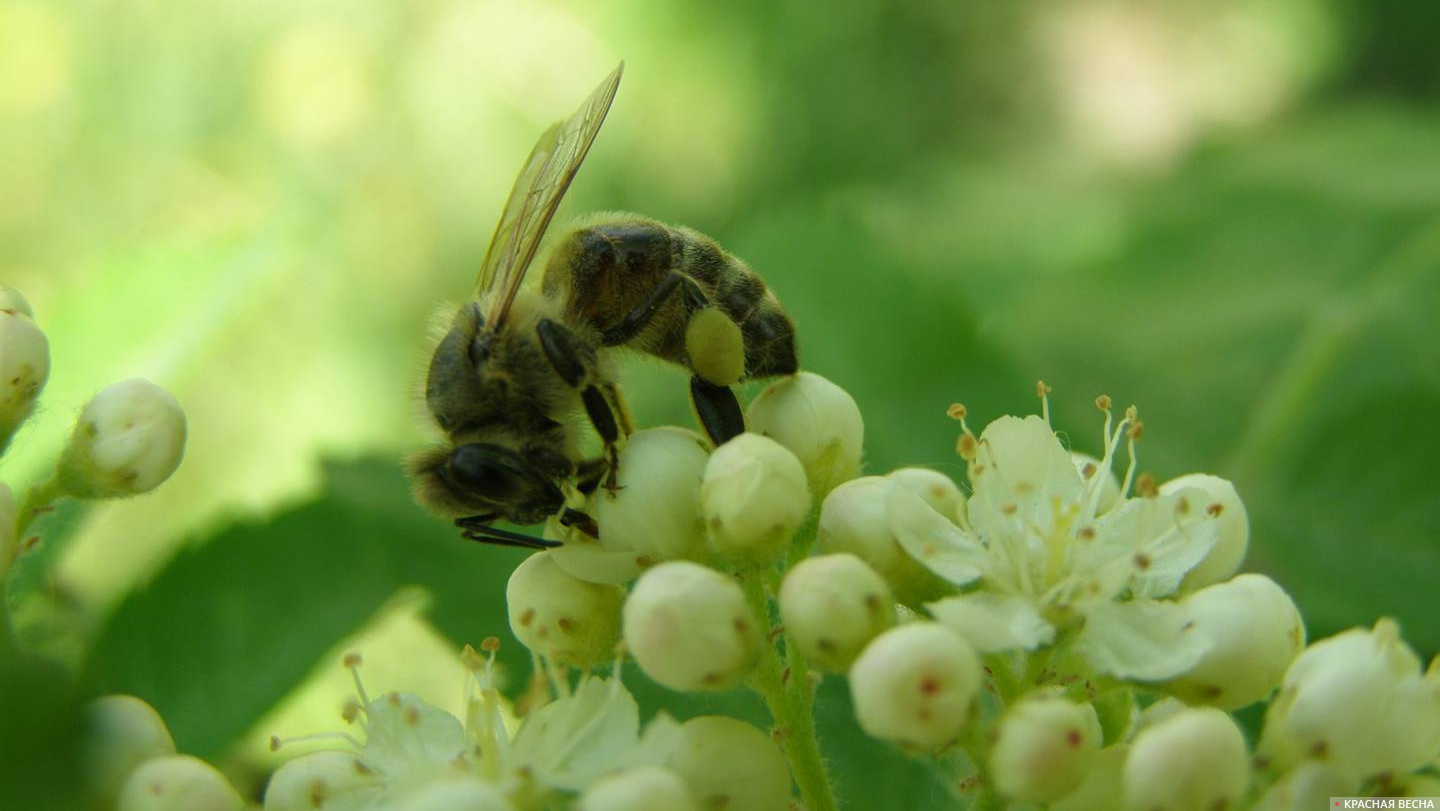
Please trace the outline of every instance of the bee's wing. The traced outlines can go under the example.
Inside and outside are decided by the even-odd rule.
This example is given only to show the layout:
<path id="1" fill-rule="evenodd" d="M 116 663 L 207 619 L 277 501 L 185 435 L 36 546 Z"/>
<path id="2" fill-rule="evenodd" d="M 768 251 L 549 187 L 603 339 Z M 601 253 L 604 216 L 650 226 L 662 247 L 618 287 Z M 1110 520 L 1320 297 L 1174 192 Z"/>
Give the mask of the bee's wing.
<path id="1" fill-rule="evenodd" d="M 540 137 L 525 163 L 508 199 L 482 265 L 476 285 L 477 296 L 496 293 L 486 320 L 486 328 L 493 331 L 501 327 L 552 218 L 588 151 L 614 99 L 624 67 L 623 61 L 592 93 L 580 108 L 568 119 L 550 126 Z"/>

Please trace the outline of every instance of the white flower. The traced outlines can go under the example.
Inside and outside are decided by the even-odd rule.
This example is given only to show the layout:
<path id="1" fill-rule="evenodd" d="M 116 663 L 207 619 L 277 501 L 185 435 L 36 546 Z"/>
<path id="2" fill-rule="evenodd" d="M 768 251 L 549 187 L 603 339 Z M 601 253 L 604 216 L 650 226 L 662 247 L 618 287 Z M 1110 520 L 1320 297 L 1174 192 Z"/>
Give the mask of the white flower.
<path id="1" fill-rule="evenodd" d="M 921 519 L 931 518 L 939 524 L 949 524 L 901 481 L 885 477 L 867 476 L 843 483 L 830 492 L 822 504 L 816 538 L 818 547 L 828 553 L 850 553 L 863 560 L 885 579 L 901 602 L 912 605 L 946 592 L 946 584 L 907 554 L 900 544 L 899 532 L 917 516 Z"/>
<path id="2" fill-rule="evenodd" d="M 763 643 L 761 630 L 756 624 L 739 585 L 727 576 L 698 564 L 682 561 L 670 561 L 648 569 L 638 580 L 623 607 L 623 631 L 626 644 L 643 671 L 655 681 L 674 690 L 720 690 L 734 685 L 752 669 Z"/>
<path id="3" fill-rule="evenodd" d="M 965 519 L 965 503 L 964 496 L 952 479 L 938 471 L 923 467 L 902 467 L 889 472 L 885 477 L 902 485 L 925 501 L 928 505 L 950 521 L 962 523 Z"/>
<path id="4" fill-rule="evenodd" d="M 94 700 L 86 709 L 86 732 L 82 754 L 87 792 L 103 804 L 113 804 L 130 776 L 139 765 L 152 758 L 176 754 L 176 748 L 168 728 L 153 707 L 135 696 L 111 695 Z"/>
<path id="5" fill-rule="evenodd" d="M 1214 708 L 1189 708 L 1142 730 L 1132 744 L 1124 767 L 1123 778 L 1126 807 L 1134 811 L 1208 811 L 1219 808 L 1236 808 L 1249 785 L 1249 761 L 1242 733 L 1228 714 Z"/>
<path id="6" fill-rule="evenodd" d="M 118 799 L 117 811 L 241 811 L 245 804 L 225 777 L 211 765 L 191 756 L 171 755 L 151 759 L 142 764 L 131 774 Z"/>
<path id="7" fill-rule="evenodd" d="M 1228 481 L 1212 475 L 1195 473 L 1184 475 L 1161 484 L 1158 489 L 1161 496 L 1187 489 L 1198 489 L 1206 494 L 1205 510 L 1216 517 L 1218 524 L 1216 543 L 1207 556 L 1186 575 L 1184 586 L 1188 591 L 1222 581 L 1232 576 L 1240 568 L 1248 548 L 1249 532 L 1248 514 L 1233 485 Z"/>
<path id="8" fill-rule="evenodd" d="M 395 811 L 513 811 L 513 807 L 498 788 L 476 777 L 461 776 L 437 781 L 426 785 L 406 797 L 395 807 Z"/>
<path id="9" fill-rule="evenodd" d="M 786 811 L 790 807 L 791 777 L 785 758 L 770 736 L 751 725 L 726 716 L 702 716 L 683 723 L 674 751 L 666 765 L 685 781 L 700 808 L 754 811 Z"/>
<path id="10" fill-rule="evenodd" d="M 1130 437 L 1132 462 L 1125 489 L 1133 474 L 1133 440 L 1137 430 L 1133 410 L 1111 431 L 1107 412 L 1105 453 L 1094 472 L 1072 458 L 1044 419 L 1005 417 L 992 422 L 977 440 L 967 431 L 961 441 L 973 490 L 965 511 L 969 522 L 959 527 L 905 494 L 891 494 L 889 525 L 906 553 L 957 587 L 979 582 L 985 588 L 930 606 L 943 621 L 951 621 L 962 634 L 988 629 L 973 641 L 985 650 L 1032 649 L 1052 641 L 1056 629 L 1082 626 L 1075 648 L 1097 669 L 1121 678 L 1151 680 L 1168 678 L 1194 664 L 1204 647 L 1203 638 L 1186 632 L 1187 619 L 1178 605 L 1159 599 L 1176 595 L 1185 574 L 1204 560 L 1217 541 L 1218 525 L 1204 490 L 1183 487 L 1167 494 L 1123 499 L 1105 512 L 1110 467 L 1122 438 Z"/>
<path id="11" fill-rule="evenodd" d="M 1247 574 L 1203 588 L 1181 601 L 1193 625 L 1193 632 L 1206 638 L 1208 646 L 1197 663 L 1168 685 L 1171 691 L 1191 704 L 1206 704 L 1231 711 L 1267 698 L 1280 682 L 1285 670 L 1305 645 L 1305 632 L 1300 613 L 1288 594 L 1270 578 L 1256 574 Z"/>
<path id="12" fill-rule="evenodd" d="M 1320 763 L 1310 762 L 1296 767 L 1264 792 L 1253 807 L 1252 811 L 1312 811 L 1326 806 L 1330 797 L 1354 796 L 1359 790 L 1358 781 L 1353 781 L 1337 774 Z"/>
<path id="13" fill-rule="evenodd" d="M 779 594 L 779 603 L 788 643 L 796 645 L 812 663 L 824 670 L 843 673 L 875 636 L 894 625 L 896 617 L 895 601 L 885 581 L 863 561 L 853 555 L 842 553 L 807 558 L 786 572 Z"/>
<path id="14" fill-rule="evenodd" d="M 168 391 L 144 379 L 133 379 L 110 385 L 94 396 L 83 410 L 62 456 L 59 473 L 61 487 L 67 493 L 78 498 L 116 498 L 148 492 L 166 480 L 178 467 L 182 458 L 186 439 L 186 419 L 180 406 Z"/>
<path id="15" fill-rule="evenodd" d="M 506 593 L 510 626 L 515 635 L 527 648 L 559 665 L 589 668 L 612 661 L 615 656 L 614 649 L 620 638 L 620 613 L 625 593 L 618 586 L 590 583 L 572 576 L 558 566 L 549 552 L 539 552 L 525 559 L 514 571 L 508 581 Z"/>
<path id="16" fill-rule="evenodd" d="M 817 499 L 822 498 L 836 486 L 858 475 L 863 447 L 864 424 L 858 407 L 846 391 L 830 381 L 813 373 L 801 372 L 777 380 L 756 396 L 747 410 L 747 422 L 750 431 L 769 437 L 792 451 L 802 464 L 808 475 L 811 495 Z"/>
<path id="17" fill-rule="evenodd" d="M 384 780 L 369 768 L 353 752 L 319 751 L 300 756 L 283 764 L 272 776 L 265 788 L 263 811 L 345 811 L 349 809 L 378 807 L 384 799 Z"/>
<path id="18" fill-rule="evenodd" d="M 871 642 L 849 670 L 850 688 L 859 725 L 871 736 L 919 748 L 934 749 L 956 740 L 968 722 L 981 684 L 981 663 L 969 644 L 955 632 L 933 622 L 916 622 L 890 629 Z"/>
<path id="19" fill-rule="evenodd" d="M 779 558 L 789 546 L 796 531 L 810 513 L 810 501 L 804 469 L 793 453 L 775 441 L 755 433 L 743 433 L 713 451 L 706 467 L 700 493 L 702 511 L 708 528 L 707 543 L 722 559 L 743 564 L 768 564 Z"/>
<path id="20" fill-rule="evenodd" d="M 1301 759 L 1313 759 L 1324 763 L 1341 775 L 1361 779 L 1385 773 L 1403 773 L 1416 769 L 1440 755 L 1440 657 L 1422 674 L 1419 659 L 1400 638 L 1397 624 L 1389 618 L 1379 620 L 1372 629 L 1355 628 L 1310 645 L 1292 662 L 1282 681 L 1281 690 L 1268 710 L 1259 752 L 1280 769 Z"/>

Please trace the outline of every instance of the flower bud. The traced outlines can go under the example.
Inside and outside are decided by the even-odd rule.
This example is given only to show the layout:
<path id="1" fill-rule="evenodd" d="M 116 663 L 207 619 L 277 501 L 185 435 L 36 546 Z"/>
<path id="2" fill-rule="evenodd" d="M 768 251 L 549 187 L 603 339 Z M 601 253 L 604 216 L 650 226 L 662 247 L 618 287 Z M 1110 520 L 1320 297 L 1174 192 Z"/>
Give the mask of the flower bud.
<path id="1" fill-rule="evenodd" d="M 23 309 L 12 307 L 0 309 L 0 450 L 4 449 L 15 432 L 30 414 L 38 397 L 48 378 L 49 368 L 49 350 L 46 336 L 29 316 L 27 303 Z"/>
<path id="2" fill-rule="evenodd" d="M 722 558 L 737 562 L 767 564 L 779 558 L 790 544 L 794 534 L 811 511 L 805 471 L 792 453 L 773 439 L 746 432 L 717 448 L 710 456 L 701 488 L 701 506 L 709 531 L 707 537 L 710 548 Z"/>
<path id="3" fill-rule="evenodd" d="M 1102 515 L 1110 511 L 1120 500 L 1119 483 L 1111 467 L 1102 465 L 1099 459 L 1084 453 L 1072 451 L 1069 454 L 1074 467 L 1088 488 L 1095 476 L 1103 476 L 1099 484 L 1100 495 L 1096 510 L 1096 515 Z"/>
<path id="4" fill-rule="evenodd" d="M 686 782 L 699 807 L 705 809 L 732 809 L 748 811 L 787 811 L 791 794 L 790 773 L 784 756 L 768 735 L 751 725 L 726 716 L 704 716 L 689 720 L 682 725 L 679 739 L 667 765 Z"/>
<path id="5" fill-rule="evenodd" d="M 329 809 L 378 806 L 383 799 L 384 783 L 379 776 L 363 764 L 355 754 L 342 751 L 320 751 L 296 757 L 282 765 L 271 778 L 265 789 L 263 811 L 325 811 Z"/>
<path id="6" fill-rule="evenodd" d="M 965 508 L 965 499 L 955 482 L 943 473 L 925 467 L 904 467 L 892 471 L 884 477 L 900 484 L 919 496 L 932 508 L 953 523 L 963 519 Z"/>
<path id="7" fill-rule="evenodd" d="M 615 647 L 620 637 L 620 613 L 624 597 L 622 589 L 616 586 L 591 583 L 573 577 L 558 566 L 549 552 L 539 552 L 525 559 L 514 571 L 508 581 L 506 593 L 510 625 L 513 633 L 529 649 L 559 665 L 591 668 L 613 660 Z"/>
<path id="8" fill-rule="evenodd" d="M 941 596 L 949 591 L 948 586 L 903 550 L 892 526 L 898 516 L 891 516 L 892 507 L 926 510 L 928 506 L 916 498 L 890 499 L 891 492 L 904 485 L 884 477 L 868 476 L 846 482 L 833 490 L 823 501 L 817 533 L 817 543 L 822 550 L 833 553 L 846 552 L 861 558 L 888 582 L 901 602 L 912 605 Z"/>
<path id="9" fill-rule="evenodd" d="M 1170 684 L 1171 691 L 1189 704 L 1205 704 L 1231 711 L 1264 699 L 1278 686 L 1288 666 L 1304 646 L 1305 632 L 1300 613 L 1288 594 L 1274 581 L 1260 574 L 1244 574 L 1222 583 L 1210 585 L 1190 595 L 1182 601 L 1192 624 L 1191 632 L 1205 636 L 1209 641 L 1197 664 Z"/>
<path id="10" fill-rule="evenodd" d="M 75 497 L 96 499 L 122 497 L 144 493 L 154 489 L 172 474 L 180 464 L 186 439 L 186 419 L 181 407 L 166 390 L 144 379 L 134 379 L 110 385 L 97 394 L 83 409 L 60 463 L 60 485 L 65 492 Z"/>
<path id="11" fill-rule="evenodd" d="M 871 736 L 925 749 L 937 749 L 958 737 L 968 721 L 981 684 L 981 665 L 975 652 L 958 634 L 933 622 L 915 622 L 889 630 L 870 642 L 850 670 L 850 687 L 859 725 Z"/>
<path id="12" fill-rule="evenodd" d="M 1050 811 L 1113 811 L 1123 807 L 1122 786 L 1122 775 L 1129 748 L 1122 744 L 1107 747 L 1096 753 L 1088 772 L 1078 787 L 1060 800 L 1049 805 Z"/>
<path id="13" fill-rule="evenodd" d="M 863 444 L 863 421 L 857 405 L 848 393 L 835 384 L 813 373 L 800 372 L 772 383 L 753 400 L 747 412 L 749 430 L 774 439 L 794 453 L 806 471 L 812 497 L 821 499 L 836 486 L 858 475 Z"/>
<path id="14" fill-rule="evenodd" d="M 0 313 L 9 312 L 23 315 L 33 320 L 34 315 L 30 305 L 23 295 L 17 290 L 5 285 L 0 285 Z"/>
<path id="15" fill-rule="evenodd" d="M 678 691 L 724 689 L 735 684 L 751 670 L 762 644 L 762 632 L 752 616 L 740 586 L 726 576 L 698 564 L 676 560 L 652 567 L 639 578 L 623 607 L 624 640 L 644 672 L 656 682 Z"/>
<path id="16" fill-rule="evenodd" d="M 244 802 L 225 777 L 211 765 L 195 757 L 182 755 L 172 755 L 150 759 L 139 766 L 128 779 L 120 795 L 117 807 L 118 811 L 242 811 Z"/>
<path id="17" fill-rule="evenodd" d="M 997 788 L 1005 795 L 1022 801 L 1049 803 L 1064 797 L 1076 789 L 1087 775 L 1101 743 L 1101 730 L 1094 708 L 1087 704 L 1077 704 L 1060 697 L 1038 697 L 1024 699 L 1013 706 L 1003 718 L 990 757 L 990 769 Z"/>
<path id="18" fill-rule="evenodd" d="M 1309 811 L 1326 807 L 1331 797 L 1355 796 L 1359 789 L 1358 783 L 1346 779 L 1321 764 L 1312 762 L 1303 764 L 1290 771 L 1281 779 L 1264 792 L 1253 807 L 1252 811 Z"/>
<path id="19" fill-rule="evenodd" d="M 851 554 L 842 553 L 809 558 L 798 563 L 787 572 L 779 593 L 780 610 L 788 641 L 796 645 L 809 661 L 821 669 L 833 672 L 845 672 L 872 639 L 895 624 L 895 603 L 889 587 L 881 577 L 862 560 Z"/>
<path id="20" fill-rule="evenodd" d="M 1248 514 L 1233 485 L 1227 480 L 1209 474 L 1188 474 L 1166 482 L 1158 488 L 1162 496 L 1187 488 L 1197 488 L 1205 492 L 1209 500 L 1204 506 L 1205 512 L 1218 518 L 1218 530 L 1215 544 L 1205 558 L 1186 574 L 1183 585 L 1184 590 L 1191 590 L 1228 579 L 1241 567 L 1248 547 L 1249 533 Z"/>
<path id="21" fill-rule="evenodd" d="M 426 784 L 408 795 L 394 807 L 396 811 L 512 811 L 513 807 L 499 789 L 476 777 L 448 777 Z"/>
<path id="22" fill-rule="evenodd" d="M 587 788 L 578 800 L 574 811 L 701 811 L 685 781 L 670 769 L 652 766 L 629 769 L 602 779 Z"/>
<path id="23" fill-rule="evenodd" d="M 105 806 L 115 802 L 129 777 L 140 764 L 153 758 L 175 754 L 176 748 L 168 728 L 153 707 L 136 697 L 127 695 L 111 695 L 94 700 L 86 710 L 87 729 L 82 756 L 87 792 Z"/>
<path id="24" fill-rule="evenodd" d="M 709 458 L 705 441 L 693 432 L 671 426 L 640 431 L 631 436 L 619 455 L 618 489 L 613 492 L 602 486 L 591 497 L 590 512 L 602 530 L 606 545 L 622 544 L 650 562 L 699 556 L 703 547 L 703 528 L 699 505 L 701 481 Z"/>
<path id="25" fill-rule="evenodd" d="M 1280 692 L 1269 707 L 1259 748 L 1262 756 L 1280 770 L 1304 757 L 1322 761 L 1338 773 L 1357 780 L 1385 773 L 1407 773 L 1429 762 L 1440 749 L 1440 667 L 1433 666 L 1422 676 L 1419 659 L 1400 638 L 1396 623 L 1386 617 L 1370 629 L 1355 628 L 1313 644 L 1300 653 L 1285 673 Z"/>
<path id="26" fill-rule="evenodd" d="M 1243 735 L 1229 715 L 1215 708 L 1189 708 L 1140 731 L 1133 743 L 1123 773 L 1126 807 L 1134 811 L 1208 811 L 1219 808 L 1236 808 L 1248 788 L 1249 766 Z"/>

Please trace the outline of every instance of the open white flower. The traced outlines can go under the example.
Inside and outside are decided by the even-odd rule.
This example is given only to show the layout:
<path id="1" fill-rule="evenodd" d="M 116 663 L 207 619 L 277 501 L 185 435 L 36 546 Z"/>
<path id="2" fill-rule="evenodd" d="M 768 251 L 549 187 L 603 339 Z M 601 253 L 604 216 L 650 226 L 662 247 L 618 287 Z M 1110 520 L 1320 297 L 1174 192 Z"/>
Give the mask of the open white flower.
<path id="1" fill-rule="evenodd" d="M 952 523 L 906 489 L 892 490 L 887 518 L 902 547 L 921 564 L 957 587 L 980 583 L 984 589 L 928 604 L 937 619 L 966 635 L 982 652 L 1034 648 L 1053 642 L 1057 630 L 1082 626 L 1075 647 L 1096 669 L 1121 678 L 1158 681 L 1183 671 L 1194 663 L 1206 646 L 1203 636 L 1187 633 L 1185 612 L 1179 604 L 1161 599 L 1175 595 L 1187 573 L 1203 561 L 1216 543 L 1218 527 L 1205 490 L 1181 487 L 1162 494 L 1147 486 L 1139 497 L 1125 497 L 1135 479 L 1134 443 L 1140 427 L 1133 408 L 1113 428 L 1107 400 L 1098 402 L 1106 414 L 1104 455 L 1087 477 L 1043 417 L 1003 417 L 991 423 L 977 439 L 967 429 L 960 442 L 972 489 L 963 524 Z M 1117 501 L 1111 507 L 1110 470 L 1122 439 L 1130 442 L 1130 463 Z"/>

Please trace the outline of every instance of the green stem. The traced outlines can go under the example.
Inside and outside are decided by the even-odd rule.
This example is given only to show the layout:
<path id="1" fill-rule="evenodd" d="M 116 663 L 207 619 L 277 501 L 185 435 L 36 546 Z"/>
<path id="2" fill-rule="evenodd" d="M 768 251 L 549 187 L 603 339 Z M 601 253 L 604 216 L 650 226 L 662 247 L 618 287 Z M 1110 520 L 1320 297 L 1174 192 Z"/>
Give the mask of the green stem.
<path id="1" fill-rule="evenodd" d="M 788 670 L 773 642 L 766 641 L 759 662 L 749 684 L 764 700 L 775 724 L 792 773 L 807 811 L 835 811 L 837 806 L 819 747 L 813 716 L 808 670 L 802 654 L 793 645 L 785 644 Z M 761 629 L 768 633 L 772 626 L 769 599 L 762 579 L 757 572 L 741 578 L 741 584 L 752 612 Z"/>
<path id="2" fill-rule="evenodd" d="M 37 517 L 47 511 L 53 503 L 63 495 L 58 478 L 53 476 L 47 480 L 31 486 L 26 493 L 17 512 L 14 536 L 5 553 L 5 559 L 0 560 L 0 576 L 7 575 L 12 564 L 26 538 L 29 527 Z"/>

